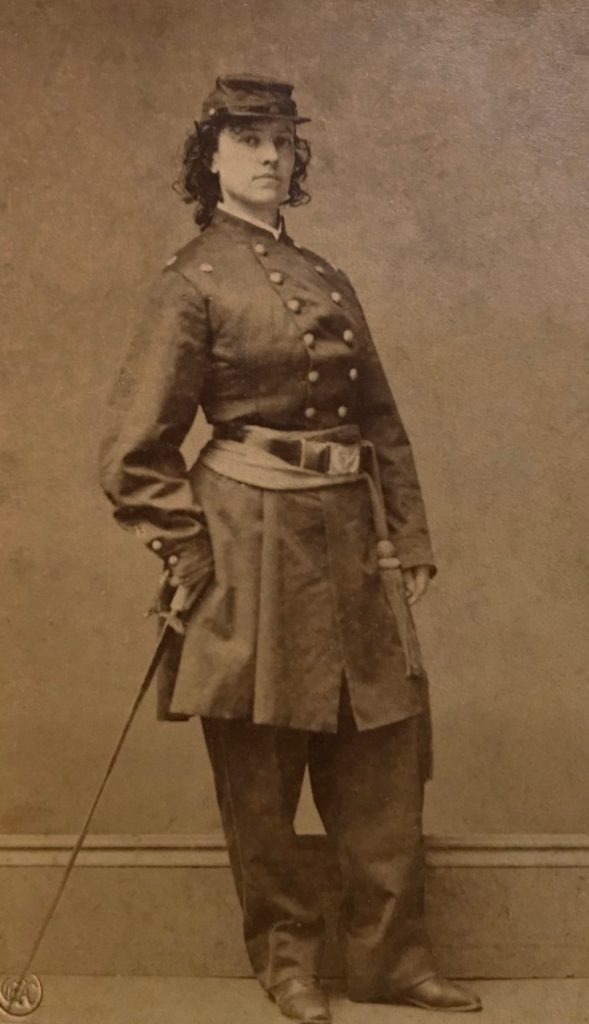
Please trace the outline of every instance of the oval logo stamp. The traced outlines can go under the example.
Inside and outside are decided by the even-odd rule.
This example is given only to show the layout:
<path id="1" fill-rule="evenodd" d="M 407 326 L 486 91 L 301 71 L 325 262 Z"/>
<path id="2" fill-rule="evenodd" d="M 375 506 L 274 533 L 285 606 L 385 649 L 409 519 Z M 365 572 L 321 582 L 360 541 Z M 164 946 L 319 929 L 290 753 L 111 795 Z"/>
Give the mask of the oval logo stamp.
<path id="1" fill-rule="evenodd" d="M 43 992 L 41 982 L 35 974 L 29 973 L 21 979 L 16 975 L 6 976 L 0 980 L 0 1009 L 13 1017 L 24 1017 L 34 1012 L 42 1002 Z"/>

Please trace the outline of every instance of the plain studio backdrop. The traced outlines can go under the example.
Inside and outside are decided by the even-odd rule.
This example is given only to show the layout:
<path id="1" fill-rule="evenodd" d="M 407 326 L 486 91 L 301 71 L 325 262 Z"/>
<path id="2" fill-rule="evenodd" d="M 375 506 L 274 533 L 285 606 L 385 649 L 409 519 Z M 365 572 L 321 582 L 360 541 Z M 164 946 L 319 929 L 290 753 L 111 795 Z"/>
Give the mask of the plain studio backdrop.
<path id="1" fill-rule="evenodd" d="M 435 732 L 435 779 L 427 791 L 426 831 L 441 833 L 581 833 L 587 830 L 588 666 L 587 445 L 587 130 L 589 19 L 586 5 L 565 0 L 322 0 L 189 0 L 2 0 L 0 62 L 3 145 L 0 198 L 3 220 L 1 311 L 3 411 L 1 463 L 3 612 L 0 830 L 4 833 L 75 833 L 148 661 L 155 625 L 143 618 L 157 585 L 159 561 L 116 526 L 97 482 L 96 459 L 106 399 L 154 274 L 194 232 L 191 213 L 172 191 L 183 142 L 217 73 L 245 70 L 294 81 L 300 110 L 314 119 L 302 132 L 313 144 L 309 207 L 286 212 L 291 234 L 347 271 L 361 297 L 414 446 L 440 571 L 417 616 L 431 677 Z M 204 833 L 220 827 L 198 719 L 186 724 L 157 724 L 149 696 L 92 828 L 101 833 Z M 316 821 L 307 796 L 299 821 L 304 830 Z M 187 447 L 192 455 L 205 434 L 201 425 Z"/>

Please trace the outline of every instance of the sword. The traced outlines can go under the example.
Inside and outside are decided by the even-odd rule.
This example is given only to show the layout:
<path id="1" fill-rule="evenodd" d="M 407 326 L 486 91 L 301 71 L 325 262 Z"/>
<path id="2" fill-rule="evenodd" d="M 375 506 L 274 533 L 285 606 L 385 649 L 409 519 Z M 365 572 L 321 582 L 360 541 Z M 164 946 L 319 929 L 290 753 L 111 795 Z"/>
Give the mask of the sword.
<path id="1" fill-rule="evenodd" d="M 0 986 L 0 1009 L 13 1016 L 20 1017 L 33 1013 L 40 1006 L 43 996 L 43 990 L 39 978 L 29 972 L 51 920 L 65 889 L 95 812 L 134 719 L 151 684 L 163 655 L 172 637 L 184 631 L 180 615 L 188 604 L 189 590 L 183 586 L 178 586 L 174 593 L 149 665 L 126 719 L 120 735 L 86 816 L 80 832 L 70 854 L 59 886 L 42 922 L 28 958 L 20 974 L 2 979 Z"/>

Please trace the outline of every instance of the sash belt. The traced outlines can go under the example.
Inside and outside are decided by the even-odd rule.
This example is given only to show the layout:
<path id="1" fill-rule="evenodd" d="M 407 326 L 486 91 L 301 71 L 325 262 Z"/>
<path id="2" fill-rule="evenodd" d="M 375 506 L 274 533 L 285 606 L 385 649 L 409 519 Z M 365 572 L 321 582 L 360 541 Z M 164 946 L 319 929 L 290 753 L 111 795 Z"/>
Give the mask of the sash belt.
<path id="1" fill-rule="evenodd" d="M 356 474 L 370 471 L 371 456 L 366 445 L 362 443 L 360 432 L 356 426 L 337 427 L 330 430 L 314 432 L 281 432 L 253 426 L 215 427 L 214 439 L 232 440 L 251 445 L 298 468 L 331 475 Z"/>

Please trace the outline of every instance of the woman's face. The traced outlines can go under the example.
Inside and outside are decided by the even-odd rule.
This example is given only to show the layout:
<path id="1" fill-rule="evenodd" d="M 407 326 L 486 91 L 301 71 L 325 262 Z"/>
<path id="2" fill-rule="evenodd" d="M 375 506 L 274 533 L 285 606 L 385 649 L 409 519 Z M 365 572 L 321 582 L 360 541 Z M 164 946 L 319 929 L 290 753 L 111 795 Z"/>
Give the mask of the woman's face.
<path id="1" fill-rule="evenodd" d="M 294 126 L 291 122 L 279 119 L 256 119 L 246 125 L 226 126 L 219 134 L 218 145 L 211 164 L 211 170 L 218 175 L 223 201 L 241 208 L 253 215 L 270 214 L 275 217 L 280 203 L 287 199 L 295 160 L 294 137 Z"/>

